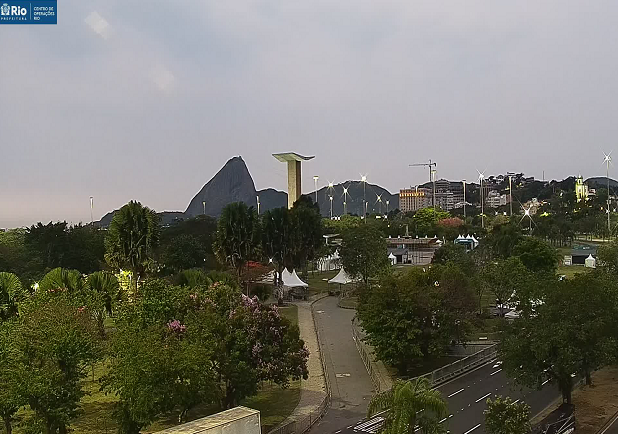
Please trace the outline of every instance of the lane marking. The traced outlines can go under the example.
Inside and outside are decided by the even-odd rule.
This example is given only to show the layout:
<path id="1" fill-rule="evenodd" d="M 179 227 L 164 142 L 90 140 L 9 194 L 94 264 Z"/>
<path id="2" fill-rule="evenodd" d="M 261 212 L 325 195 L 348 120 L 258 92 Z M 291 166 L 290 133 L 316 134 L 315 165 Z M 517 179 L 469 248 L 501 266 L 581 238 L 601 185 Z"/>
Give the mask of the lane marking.
<path id="1" fill-rule="evenodd" d="M 461 389 L 447 396 L 447 398 L 449 398 L 456 395 L 457 394 L 465 390 L 464 388 Z"/>
<path id="2" fill-rule="evenodd" d="M 440 424 L 447 420 L 447 417 L 444 418 L 439 421 L 439 425 Z"/>
<path id="3" fill-rule="evenodd" d="M 490 376 L 492 376 L 502 371 L 502 369 L 499 369 L 495 371 L 490 374 Z"/>
<path id="4" fill-rule="evenodd" d="M 462 434 L 468 434 L 481 426 L 480 422 L 479 424 L 478 424 L 469 430 Z"/>
<path id="5" fill-rule="evenodd" d="M 543 386 L 551 380 L 549 379 L 545 380 L 542 384 L 542 386 Z"/>
<path id="6" fill-rule="evenodd" d="M 511 403 L 514 404 L 515 404 L 519 402 L 521 400 L 519 399 L 516 400 Z"/>
<path id="7" fill-rule="evenodd" d="M 341 432 L 341 430 L 339 430 L 334 433 L 337 434 Z"/>
<path id="8" fill-rule="evenodd" d="M 475 401 L 477 403 L 482 400 L 490 396 L 491 394 L 492 393 L 487 393 L 487 394 L 481 397 Z"/>

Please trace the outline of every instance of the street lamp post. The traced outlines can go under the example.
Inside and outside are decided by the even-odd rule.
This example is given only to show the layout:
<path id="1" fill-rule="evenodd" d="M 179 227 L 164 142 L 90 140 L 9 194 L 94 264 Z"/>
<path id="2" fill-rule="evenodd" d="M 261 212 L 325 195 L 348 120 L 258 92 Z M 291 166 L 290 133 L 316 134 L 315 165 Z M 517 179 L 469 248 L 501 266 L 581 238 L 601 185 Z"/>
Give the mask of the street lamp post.
<path id="1" fill-rule="evenodd" d="M 317 176 L 313 176 L 314 183 L 315 189 L 315 199 L 316 205 L 318 202 L 318 188 L 317 188 L 319 176 L 315 175 Z"/>
<path id="2" fill-rule="evenodd" d="M 431 172 L 433 184 L 433 207 L 435 211 L 436 205 L 436 171 L 434 168 Z"/>
<path id="3" fill-rule="evenodd" d="M 479 172 L 480 190 L 481 213 L 482 227 L 483 229 L 484 227 L 484 210 L 483 191 L 483 185 L 484 173 Z"/>
<path id="4" fill-rule="evenodd" d="M 203 206 L 203 215 L 206 215 L 205 210 L 206 202 L 204 201 L 202 202 Z"/>
<path id="5" fill-rule="evenodd" d="M 462 180 L 463 188 L 463 211 L 464 221 L 466 218 L 466 180 L 464 179 Z"/>
<path id="6" fill-rule="evenodd" d="M 513 210 L 512 209 L 512 198 L 513 200 L 512 193 L 512 177 L 513 176 L 509 175 L 509 193 L 510 211 L 510 216 L 512 217 Z"/>
<path id="7" fill-rule="evenodd" d="M 387 212 L 386 212 L 388 216 L 389 210 L 389 205 L 390 201 L 388 200 L 386 200 Z"/>
<path id="8" fill-rule="evenodd" d="M 333 216 L 333 196 L 331 196 L 333 195 L 329 196 L 330 202 L 330 217 L 332 220 Z"/>
<path id="9" fill-rule="evenodd" d="M 260 195 L 256 196 L 257 200 L 257 213 L 259 216 L 260 212 L 260 201 L 259 196 Z"/>
<path id="10" fill-rule="evenodd" d="M 363 210 L 364 216 L 363 214 L 363 219 L 365 219 L 365 224 L 366 222 L 366 213 L 367 209 L 366 196 L 366 182 L 367 178 L 366 175 L 362 175 L 361 180 L 363 183 Z"/>
<path id="11" fill-rule="evenodd" d="M 348 189 L 345 187 L 343 187 L 344 200 L 343 204 L 344 208 L 344 215 L 348 214 L 347 213 L 347 199 Z"/>
<path id="12" fill-rule="evenodd" d="M 93 196 L 90 196 L 90 206 L 91 222 L 91 226 L 93 223 Z"/>
<path id="13" fill-rule="evenodd" d="M 608 240 L 610 237 L 611 232 L 610 219 L 610 194 L 609 171 L 609 166 L 611 162 L 611 152 L 608 154 L 604 154 L 604 161 L 606 164 L 607 191 L 608 196 L 607 201 L 607 216 L 608 236 Z"/>

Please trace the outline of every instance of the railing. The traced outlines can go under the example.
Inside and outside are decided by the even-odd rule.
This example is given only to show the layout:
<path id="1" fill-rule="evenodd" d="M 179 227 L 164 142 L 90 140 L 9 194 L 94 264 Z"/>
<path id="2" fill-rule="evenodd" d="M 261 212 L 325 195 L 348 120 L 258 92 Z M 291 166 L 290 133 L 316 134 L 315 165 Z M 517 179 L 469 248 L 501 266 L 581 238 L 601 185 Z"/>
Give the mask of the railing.
<path id="1" fill-rule="evenodd" d="M 377 371 L 374 367 L 371 357 L 365 345 L 359 332 L 358 327 L 355 321 L 353 321 L 352 326 L 352 331 L 353 337 L 355 344 L 363 362 L 370 377 L 376 392 L 381 392 L 383 388 L 382 385 L 385 381 Z"/>
<path id="2" fill-rule="evenodd" d="M 496 344 L 479 351 L 472 355 L 468 356 L 428 373 L 414 378 L 427 378 L 434 387 L 477 367 L 494 358 L 497 356 L 497 344 Z"/>
<path id="3" fill-rule="evenodd" d="M 308 431 L 313 425 L 315 423 L 321 419 L 330 406 L 331 397 L 331 393 L 328 374 L 325 361 L 323 354 L 319 330 L 315 321 L 315 317 L 313 314 L 313 308 L 311 305 L 311 311 L 314 329 L 316 333 L 318 347 L 326 391 L 326 395 L 321 402 L 316 410 L 296 420 L 293 420 L 268 432 L 268 434 L 302 434 Z"/>
<path id="4" fill-rule="evenodd" d="M 433 387 L 445 382 L 463 373 L 479 366 L 497 356 L 497 343 L 466 357 L 428 373 L 414 378 L 427 378 Z M 352 329 L 355 342 L 360 355 L 375 387 L 377 392 L 381 391 L 384 381 L 375 368 L 368 350 L 363 342 L 357 324 L 353 321 Z"/>

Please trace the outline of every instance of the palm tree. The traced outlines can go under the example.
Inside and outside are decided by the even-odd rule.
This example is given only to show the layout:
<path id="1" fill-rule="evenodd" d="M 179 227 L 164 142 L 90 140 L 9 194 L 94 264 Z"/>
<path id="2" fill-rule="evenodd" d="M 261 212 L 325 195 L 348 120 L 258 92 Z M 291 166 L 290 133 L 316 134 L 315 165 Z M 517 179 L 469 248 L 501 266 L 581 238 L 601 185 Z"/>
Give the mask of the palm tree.
<path id="1" fill-rule="evenodd" d="M 86 281 L 86 288 L 101 295 L 104 301 L 104 307 L 108 316 L 111 316 L 113 312 L 112 308 L 113 302 L 121 299 L 121 289 L 117 277 L 110 272 L 102 271 L 98 271 L 89 275 Z"/>
<path id="2" fill-rule="evenodd" d="M 81 290 L 84 284 L 81 273 L 76 270 L 65 269 L 58 267 L 48 272 L 39 283 L 39 289 L 46 292 L 65 291 L 71 293 L 75 293 Z"/>
<path id="3" fill-rule="evenodd" d="M 116 269 L 123 268 L 131 270 L 134 289 L 137 290 L 138 281 L 144 276 L 146 268 L 154 249 L 158 245 L 160 232 L 159 219 L 155 212 L 147 207 L 143 206 L 139 202 L 131 201 L 120 209 L 115 215 L 110 224 L 105 240 L 106 253 L 105 258 L 109 265 Z"/>
<path id="4" fill-rule="evenodd" d="M 405 381 L 398 379 L 390 390 L 379 393 L 372 398 L 368 410 L 368 417 L 384 411 L 384 425 L 381 432 L 385 434 L 414 434 L 416 429 L 425 434 L 433 434 L 446 431 L 439 421 L 447 412 L 447 405 L 445 401 L 437 390 L 432 390 L 430 382 L 424 378 Z"/>
<path id="5" fill-rule="evenodd" d="M 18 312 L 18 303 L 27 297 L 27 291 L 25 291 L 19 279 L 15 274 L 7 272 L 0 272 L 0 321 L 3 321 L 17 314 Z"/>

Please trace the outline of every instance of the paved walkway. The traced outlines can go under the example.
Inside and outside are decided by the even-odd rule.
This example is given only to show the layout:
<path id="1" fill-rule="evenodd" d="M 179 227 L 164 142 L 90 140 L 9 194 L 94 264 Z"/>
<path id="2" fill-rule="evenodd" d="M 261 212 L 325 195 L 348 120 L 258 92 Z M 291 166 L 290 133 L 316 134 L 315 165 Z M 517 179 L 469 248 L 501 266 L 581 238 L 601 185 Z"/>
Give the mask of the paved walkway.
<path id="1" fill-rule="evenodd" d="M 315 320 L 320 334 L 322 349 L 327 368 L 332 397 L 331 407 L 321 421 L 315 424 L 310 432 L 318 434 L 333 432 L 351 425 L 366 416 L 367 406 L 374 391 L 372 383 L 356 347 L 352 336 L 351 321 L 355 314 L 356 310 L 344 309 L 337 307 L 337 297 L 328 297 L 317 301 L 314 305 Z"/>

